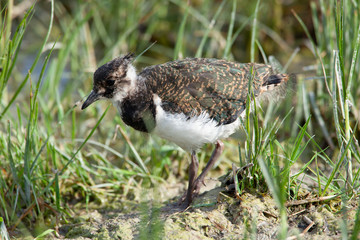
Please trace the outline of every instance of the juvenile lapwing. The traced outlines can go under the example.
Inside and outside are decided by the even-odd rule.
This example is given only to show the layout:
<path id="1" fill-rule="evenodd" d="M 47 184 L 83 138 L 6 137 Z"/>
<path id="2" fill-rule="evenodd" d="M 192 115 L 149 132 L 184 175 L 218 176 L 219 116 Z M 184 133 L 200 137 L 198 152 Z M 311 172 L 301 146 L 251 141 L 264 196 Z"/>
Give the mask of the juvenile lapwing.
<path id="1" fill-rule="evenodd" d="M 290 76 L 286 74 L 276 74 L 270 65 L 251 63 L 242 64 L 218 59 L 196 58 L 188 58 L 148 67 L 144 69 L 138 74 L 132 63 L 134 58 L 133 53 L 116 58 L 100 67 L 94 73 L 93 89 L 82 106 L 83 110 L 97 100 L 106 99 L 111 100 L 118 110 L 124 123 L 142 132 L 153 133 L 176 144 L 185 150 L 191 152 L 191 162 L 189 168 L 189 182 L 187 192 L 183 199 L 185 206 L 189 205 L 198 193 L 206 175 L 222 153 L 224 146 L 221 140 L 234 133 L 241 123 L 239 117 L 244 116 L 249 92 L 249 81 L 252 81 L 252 91 L 250 99 L 265 96 L 277 96 L 283 94 L 283 89 Z M 197 178 L 198 168 L 198 163 L 196 152 L 206 143 L 215 143 L 215 149 L 202 173 Z"/>

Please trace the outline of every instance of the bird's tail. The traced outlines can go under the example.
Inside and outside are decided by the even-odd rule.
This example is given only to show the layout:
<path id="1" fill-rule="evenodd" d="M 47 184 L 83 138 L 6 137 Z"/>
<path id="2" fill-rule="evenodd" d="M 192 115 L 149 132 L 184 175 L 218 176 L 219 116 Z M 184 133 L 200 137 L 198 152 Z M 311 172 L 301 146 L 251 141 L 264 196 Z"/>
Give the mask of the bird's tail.
<path id="1" fill-rule="evenodd" d="M 296 81 L 296 77 L 295 74 L 274 74 L 265 79 L 260 88 L 260 92 L 259 97 L 264 98 L 271 100 L 277 100 L 286 96 L 287 89 L 291 88 L 295 85 Z"/>

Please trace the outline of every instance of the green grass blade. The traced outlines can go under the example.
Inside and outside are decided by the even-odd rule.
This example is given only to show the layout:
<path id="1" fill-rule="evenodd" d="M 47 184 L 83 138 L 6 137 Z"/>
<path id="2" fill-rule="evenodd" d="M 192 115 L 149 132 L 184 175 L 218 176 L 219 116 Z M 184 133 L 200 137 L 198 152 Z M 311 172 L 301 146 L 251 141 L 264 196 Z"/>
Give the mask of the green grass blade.
<path id="1" fill-rule="evenodd" d="M 146 52 L 152 47 L 156 44 L 156 40 L 155 42 L 151 43 L 147 48 L 138 55 L 135 57 L 134 62 Z"/>
<path id="2" fill-rule="evenodd" d="M 0 217 L 0 235 L 2 240 L 4 239 L 5 240 L 10 240 L 10 237 L 5 225 L 4 221 L 2 217 Z"/>
<path id="3" fill-rule="evenodd" d="M 50 137 L 48 137 L 43 144 L 37 154 L 33 161 L 31 166 L 30 169 L 30 175 L 32 174 L 36 166 L 36 164 L 38 160 L 40 157 L 40 155 L 43 151 L 46 145 L 47 144 Z"/>
<path id="4" fill-rule="evenodd" d="M 345 70 L 344 63 L 344 44 L 345 40 L 344 35 L 344 17 L 343 12 L 344 14 L 343 0 L 339 0 L 341 1 L 336 1 L 335 16 L 336 35 L 337 45 L 339 53 L 339 74 L 341 77 L 341 81 L 343 86 L 342 93 L 343 96 L 346 96 L 346 85 L 344 73 L 344 68 Z"/>
<path id="5" fill-rule="evenodd" d="M 335 148 L 335 144 L 333 142 L 329 132 L 326 125 L 325 121 L 322 116 L 319 108 L 317 105 L 314 92 L 309 92 L 308 96 L 316 119 L 324 136 L 324 137 L 331 148 L 333 149 Z"/>
<path id="6" fill-rule="evenodd" d="M 259 7 L 260 4 L 260 0 L 257 0 L 256 6 L 255 8 L 253 21 L 252 25 L 251 36 L 250 56 L 250 60 L 251 62 L 255 62 L 255 44 L 257 28 L 257 19 Z"/>
<path id="7" fill-rule="evenodd" d="M 189 1 L 188 4 L 186 6 L 184 15 L 178 32 L 177 39 L 174 52 L 174 56 L 173 59 L 175 60 L 180 58 L 181 60 L 184 56 L 184 54 L 182 48 L 182 47 L 184 43 L 184 36 L 187 19 L 189 12 Z"/>
<path id="8" fill-rule="evenodd" d="M 4 109 L 0 115 L 0 121 L 4 115 L 13 103 L 25 85 L 25 84 L 29 78 L 33 71 L 39 60 L 43 50 L 49 38 L 52 27 L 53 19 L 54 6 L 54 2 L 55 1 L 51 0 L 51 17 L 47 33 L 42 44 L 42 45 L 38 51 L 38 52 L 32 65 L 30 68 L 28 73 L 23 81 L 18 88 L 6 107 Z M 13 64 L 16 62 L 16 59 L 14 59 Z M 32 11 L 33 8 L 32 8 L 28 11 Z M 22 41 L 23 36 L 22 34 L 21 39 Z"/>
<path id="9" fill-rule="evenodd" d="M 302 127 L 300 125 L 301 130 L 298 135 L 295 141 L 295 143 L 291 154 L 290 159 L 294 161 L 299 158 L 299 157 L 301 154 L 305 149 L 306 145 L 305 146 L 301 148 L 300 146 L 304 137 L 307 128 L 311 118 L 311 116 L 310 116 Z"/>
<path id="10" fill-rule="evenodd" d="M 345 148 L 340 157 L 340 158 L 335 166 L 332 171 L 324 188 L 323 193 L 325 193 L 334 179 L 336 173 L 337 174 L 339 171 L 340 167 L 343 163 L 345 159 L 347 151 L 348 151 L 355 133 L 355 132 L 351 135 L 350 142 L 347 143 Z"/>
<path id="11" fill-rule="evenodd" d="M 54 229 L 48 229 L 46 230 L 35 237 L 34 240 L 40 239 L 44 239 L 45 236 L 55 231 Z"/>
<path id="12" fill-rule="evenodd" d="M 195 57 L 199 58 L 202 57 L 204 47 L 206 42 L 208 38 L 208 36 L 211 30 L 213 29 L 217 19 L 221 12 L 225 4 L 226 2 L 227 4 L 227 0 L 223 0 L 225 1 L 222 1 L 210 23 L 207 27 L 205 32 L 202 38 L 196 53 L 195 56 Z"/>
<path id="13" fill-rule="evenodd" d="M 40 75 L 37 82 L 34 94 L 32 98 L 33 102 L 32 105 L 35 106 L 35 102 L 36 103 L 39 90 L 43 77 L 51 55 L 56 43 L 54 43 L 47 56 L 46 57 L 40 73 Z M 34 110 L 33 108 L 32 111 Z"/>
<path id="14" fill-rule="evenodd" d="M 231 44 L 232 47 L 236 39 L 241 32 L 245 27 L 246 26 L 248 25 L 250 21 L 254 16 L 253 14 L 251 17 L 247 18 L 246 19 L 242 21 L 242 25 L 236 30 L 232 37 Z"/>
<path id="15" fill-rule="evenodd" d="M 65 165 L 61 170 L 59 174 L 60 175 L 62 175 L 69 165 L 74 161 L 76 156 L 85 145 L 87 142 L 91 137 L 105 116 L 107 112 L 110 108 L 111 105 L 109 104 L 108 106 L 97 122 L 95 126 L 94 126 L 89 134 L 85 140 L 79 147 L 68 162 Z"/>
<path id="16" fill-rule="evenodd" d="M 290 57 L 284 66 L 282 71 L 285 72 L 287 72 L 287 70 L 290 65 L 297 54 L 299 53 L 300 49 L 298 46 L 296 49 L 295 47 L 295 49 Z"/>
<path id="17" fill-rule="evenodd" d="M 55 204 L 58 211 L 62 210 L 61 209 L 61 205 L 60 203 L 61 197 L 59 183 L 59 177 L 56 173 L 55 178 L 54 184 L 55 186 Z"/>
<path id="18" fill-rule="evenodd" d="M 325 67 L 323 62 L 323 58 L 322 58 L 316 45 L 313 39 L 312 38 L 310 33 L 304 22 L 302 20 L 296 13 L 296 12 L 292 10 L 292 12 L 295 17 L 300 24 L 304 31 L 311 44 L 313 52 L 313 53 L 317 58 L 320 62 L 322 69 L 323 74 L 325 81 L 326 87 L 329 94 L 331 97 L 331 92 L 327 82 L 327 75 Z"/>
<path id="19" fill-rule="evenodd" d="M 256 44 L 263 58 L 263 60 L 265 64 L 269 64 L 268 61 L 268 59 L 264 50 L 263 47 L 262 47 L 260 42 L 256 39 Z"/>
<path id="20" fill-rule="evenodd" d="M 333 69 L 332 76 L 333 74 L 332 81 L 332 95 L 333 113 L 333 117 L 335 125 L 336 134 L 338 142 L 338 145 L 341 145 L 342 140 L 341 127 L 338 113 L 337 94 L 337 87 L 335 73 L 337 54 L 337 53 L 335 50 L 333 53 Z"/>
<path id="21" fill-rule="evenodd" d="M 5 63 L 1 64 L 3 68 L 3 69 L 0 75 L 0 99 L 2 99 L 2 95 L 5 87 L 7 84 L 11 74 L 17 61 L 17 58 L 20 51 L 20 47 L 24 36 L 25 31 L 27 27 L 27 23 L 30 22 L 31 19 L 33 15 L 33 7 L 31 7 L 25 14 L 16 30 L 12 39 L 11 41 L 10 38 L 10 34 L 9 36 L 9 40 L 6 42 L 8 50 L 7 49 L 7 54 L 3 56 L 0 57 L 4 59 L 5 59 Z M 6 52 L 6 47 L 5 49 L 1 52 Z M 4 114 L 0 115 L 0 119 L 1 121 L 1 117 Z"/>
<path id="22" fill-rule="evenodd" d="M 118 128 L 120 132 L 125 139 L 131 150 L 131 151 L 134 155 L 136 160 L 141 168 L 141 170 L 144 174 L 145 173 L 149 174 L 149 171 L 146 166 L 144 162 L 141 158 L 136 149 L 133 145 L 132 143 L 121 127 L 120 125 Z"/>
<path id="23" fill-rule="evenodd" d="M 351 62 L 351 66 L 350 68 L 348 81 L 347 86 L 347 92 L 346 96 L 348 96 L 352 87 L 353 82 L 355 78 L 355 74 L 356 66 L 359 66 L 359 63 L 357 63 L 359 54 L 360 40 L 360 24 L 359 27 L 357 31 L 358 32 L 356 41 L 354 47 L 353 54 Z"/>
<path id="24" fill-rule="evenodd" d="M 233 2 L 231 14 L 229 26 L 227 37 L 226 44 L 223 56 L 223 58 L 227 58 L 229 56 L 232 44 L 232 38 L 234 26 L 236 14 L 237 4 L 237 0 L 233 0 Z"/>
<path id="25" fill-rule="evenodd" d="M 13 177 L 15 184 L 19 185 L 20 187 L 20 181 L 18 177 L 16 166 L 12 155 L 12 151 L 11 132 L 11 125 L 9 121 L 8 126 L 8 157 L 11 173 Z"/>

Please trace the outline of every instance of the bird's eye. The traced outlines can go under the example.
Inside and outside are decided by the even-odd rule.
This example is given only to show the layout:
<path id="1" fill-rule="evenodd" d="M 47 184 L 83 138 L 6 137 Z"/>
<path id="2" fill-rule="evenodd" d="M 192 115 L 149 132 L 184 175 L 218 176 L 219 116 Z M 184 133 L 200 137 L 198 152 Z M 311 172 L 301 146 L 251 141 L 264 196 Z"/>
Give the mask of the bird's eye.
<path id="1" fill-rule="evenodd" d="M 106 80 L 106 82 L 105 82 L 107 86 L 113 86 L 115 82 L 115 80 L 108 79 L 110 80 Z"/>

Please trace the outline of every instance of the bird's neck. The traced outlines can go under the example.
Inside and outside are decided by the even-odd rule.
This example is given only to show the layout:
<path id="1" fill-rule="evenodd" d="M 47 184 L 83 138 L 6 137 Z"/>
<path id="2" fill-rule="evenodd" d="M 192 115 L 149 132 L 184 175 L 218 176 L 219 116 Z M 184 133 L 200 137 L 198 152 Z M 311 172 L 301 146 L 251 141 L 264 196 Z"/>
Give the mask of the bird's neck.
<path id="1" fill-rule="evenodd" d="M 132 66 L 130 66 L 127 72 L 127 79 L 129 79 L 129 81 L 127 85 L 123 86 L 119 86 L 120 89 L 117 92 L 112 98 L 111 100 L 114 104 L 114 105 L 122 103 L 124 99 L 138 94 L 139 92 L 144 91 L 145 85 L 144 81 L 141 79 L 139 79 L 139 77 L 136 72 L 136 69 Z"/>
<path id="2" fill-rule="evenodd" d="M 154 129 L 155 125 L 155 113 L 156 115 L 155 106 L 153 100 L 153 94 L 151 90 L 147 88 L 144 80 L 139 77 L 135 90 L 130 92 L 129 94 L 120 101 L 114 102 L 114 104 L 117 108 L 120 114 L 123 121 L 128 125 L 132 127 L 137 130 L 144 132 L 150 132 Z"/>

